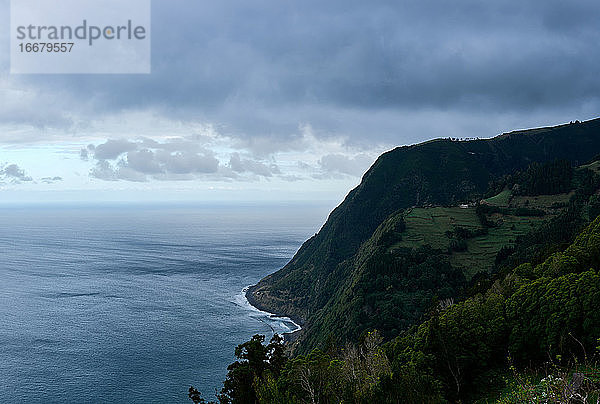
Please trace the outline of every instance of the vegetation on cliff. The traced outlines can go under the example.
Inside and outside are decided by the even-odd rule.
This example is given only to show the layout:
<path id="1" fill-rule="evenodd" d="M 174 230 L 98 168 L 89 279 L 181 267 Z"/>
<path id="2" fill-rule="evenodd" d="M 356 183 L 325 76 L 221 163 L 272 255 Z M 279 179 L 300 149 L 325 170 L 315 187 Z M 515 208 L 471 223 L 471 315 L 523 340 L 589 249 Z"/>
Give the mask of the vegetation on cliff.
<path id="1" fill-rule="evenodd" d="M 509 133 L 487 140 L 460 141 L 448 139 L 440 139 L 413 146 L 400 147 L 382 155 L 366 173 L 360 185 L 349 193 L 344 202 L 333 211 L 319 233 L 304 243 L 292 260 L 281 270 L 267 277 L 249 290 L 252 302 L 261 309 L 289 316 L 303 323 L 306 331 L 300 337 L 299 350 L 305 353 L 314 346 L 315 340 L 305 343 L 304 339 L 320 328 L 317 323 L 331 314 L 340 298 L 340 290 L 357 283 L 356 275 L 370 274 L 368 257 L 388 253 L 379 246 L 387 240 L 377 242 L 381 228 L 394 217 L 402 211 L 409 229 L 398 247 L 430 244 L 434 250 L 453 250 L 447 261 L 456 269 L 462 269 L 467 281 L 480 272 L 491 271 L 498 251 L 503 247 L 511 247 L 515 237 L 529 232 L 532 222 L 534 227 L 557 213 L 570 197 L 565 191 L 571 187 L 568 168 L 590 161 L 600 151 L 600 119 L 581 123 Z M 480 223 L 472 216 L 462 223 L 450 210 L 441 213 L 449 217 L 445 231 L 454 231 L 452 219 L 459 225 L 475 230 L 487 227 L 491 235 L 488 239 L 479 237 L 446 239 L 448 246 L 415 240 L 415 235 L 427 238 L 430 230 L 421 231 L 410 225 L 430 213 L 422 209 L 432 205 L 442 208 L 478 201 L 494 190 L 490 185 L 506 190 L 514 200 L 513 210 L 488 214 L 490 223 Z M 533 202 L 539 193 L 548 194 L 559 193 L 563 196 L 554 199 L 557 209 L 527 205 L 526 200 Z M 366 244 L 376 247 L 381 254 L 367 251 Z M 433 286 L 454 289 L 457 284 Z M 551 181 L 543 180 L 549 175 L 557 177 Z M 369 314 L 367 300 L 363 308 Z M 540 209 L 548 214 L 540 217 Z M 428 295 L 415 298 L 427 300 Z M 468 213 L 478 213 L 472 207 Z"/>
<path id="2" fill-rule="evenodd" d="M 360 184 L 332 214 L 319 233 L 305 243 L 288 265 L 249 290 L 249 300 L 263 309 L 290 316 L 304 323 L 298 340 L 286 346 L 288 357 L 279 338 L 265 344 L 259 335 L 235 349 L 239 360 L 231 366 L 219 399 L 221 403 L 287 403 L 520 402 L 543 402 L 544 397 L 582 402 L 598 398 L 599 382 L 597 357 L 600 334 L 600 222 L 600 159 L 594 157 L 600 150 L 600 119 L 588 122 L 505 134 L 494 139 L 470 141 L 439 140 L 393 150 L 380 157 Z"/>
<path id="3" fill-rule="evenodd" d="M 236 348 L 236 355 L 243 360 L 229 366 L 229 374 L 219 399 L 221 403 L 322 403 L 487 402 L 543 402 L 543 394 L 562 395 L 569 394 L 571 398 L 563 402 L 593 402 L 572 398 L 585 396 L 587 400 L 597 399 L 600 388 L 598 357 L 600 329 L 600 266 L 600 217 L 581 231 L 567 249 L 553 254 L 540 264 L 524 263 L 496 280 L 485 292 L 476 294 L 458 303 L 441 304 L 432 309 L 423 321 L 386 343 L 376 330 L 363 333 L 356 344 L 338 346 L 331 344 L 324 350 L 315 349 L 306 354 L 288 358 L 283 355 L 281 340 L 277 339 L 266 345 L 262 344 L 264 337 L 258 336 Z"/>

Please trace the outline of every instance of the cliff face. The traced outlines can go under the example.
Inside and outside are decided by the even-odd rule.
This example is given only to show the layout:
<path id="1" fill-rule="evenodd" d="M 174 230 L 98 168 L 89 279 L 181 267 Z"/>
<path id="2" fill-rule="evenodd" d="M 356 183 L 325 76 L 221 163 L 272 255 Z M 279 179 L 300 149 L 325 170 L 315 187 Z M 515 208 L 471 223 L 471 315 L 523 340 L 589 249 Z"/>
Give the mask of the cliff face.
<path id="1" fill-rule="evenodd" d="M 306 241 L 290 262 L 282 269 L 266 277 L 247 291 L 250 302 L 261 309 L 290 317 L 310 327 L 315 316 L 327 316 L 328 304 L 341 286 L 347 283 L 351 275 L 348 263 L 354 259 L 365 241 L 372 237 L 376 229 L 391 215 L 399 210 L 415 206 L 436 205 L 452 205 L 477 197 L 486 190 L 491 180 L 525 167 L 532 162 L 542 162 L 557 159 L 567 159 L 575 166 L 593 158 L 600 149 L 600 118 L 587 122 L 508 133 L 489 140 L 457 141 L 442 139 L 411 146 L 397 148 L 380 156 L 364 176 L 360 185 L 351 191 L 341 205 L 334 210 L 318 234 Z"/>

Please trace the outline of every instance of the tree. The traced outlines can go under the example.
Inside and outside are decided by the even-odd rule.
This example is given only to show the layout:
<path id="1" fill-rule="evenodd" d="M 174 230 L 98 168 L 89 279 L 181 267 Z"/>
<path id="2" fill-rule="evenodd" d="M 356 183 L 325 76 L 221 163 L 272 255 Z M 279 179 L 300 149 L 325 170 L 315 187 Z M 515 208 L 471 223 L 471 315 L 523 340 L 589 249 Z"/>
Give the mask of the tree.
<path id="1" fill-rule="evenodd" d="M 201 397 L 201 393 L 196 389 L 192 386 L 191 386 L 188 391 L 188 396 L 194 403 L 195 404 L 203 404 L 207 402 Z"/>
<path id="2" fill-rule="evenodd" d="M 256 384 L 261 383 L 265 376 L 273 377 L 277 378 L 284 366 L 287 359 L 285 355 L 285 349 L 282 336 L 275 334 L 268 345 L 264 345 L 265 335 L 254 335 L 251 340 L 237 346 L 235 350 L 235 355 L 239 360 L 228 366 L 228 373 L 224 382 L 224 387 L 218 396 L 220 403 L 245 404 L 258 403 L 259 401 L 256 390 Z"/>

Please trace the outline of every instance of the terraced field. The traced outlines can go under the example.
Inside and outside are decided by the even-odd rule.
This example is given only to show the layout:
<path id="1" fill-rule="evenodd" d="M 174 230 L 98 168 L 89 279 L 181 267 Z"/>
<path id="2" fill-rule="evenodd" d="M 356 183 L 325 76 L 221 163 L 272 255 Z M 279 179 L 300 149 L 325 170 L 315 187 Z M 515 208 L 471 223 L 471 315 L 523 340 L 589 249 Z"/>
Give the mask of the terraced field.
<path id="1" fill-rule="evenodd" d="M 573 193 L 564 194 L 531 196 L 516 196 L 512 197 L 510 202 L 509 207 L 514 208 L 522 207 L 542 209 L 552 211 L 558 206 L 562 206 L 568 202 Z"/>
<path id="2" fill-rule="evenodd" d="M 507 189 L 492 197 L 485 200 L 486 203 L 495 206 L 506 207 L 508 206 L 512 196 L 511 191 Z"/>
<path id="3" fill-rule="evenodd" d="M 489 228 L 487 235 L 477 237 L 467 240 L 467 251 L 461 252 L 453 252 L 450 259 L 453 264 L 459 265 L 465 268 L 465 276 L 469 279 L 479 271 L 492 269 L 498 251 L 504 246 L 513 244 L 517 236 L 523 235 L 549 218 L 549 216 L 543 217 L 527 217 L 507 215 L 493 215 L 492 218 L 498 223 L 497 227 Z"/>
<path id="4" fill-rule="evenodd" d="M 488 229 L 488 234 L 474 237 L 467 240 L 467 250 L 459 252 L 454 251 L 449 254 L 450 261 L 454 264 L 465 268 L 465 276 L 469 279 L 478 272 L 490 270 L 493 266 L 498 251 L 504 246 L 513 244 L 517 236 L 525 234 L 533 228 L 558 213 L 559 209 L 549 209 L 547 215 L 540 217 L 518 216 L 495 213 L 487 217 L 497 225 Z M 483 229 L 476 212 L 476 207 L 434 207 L 430 208 L 415 208 L 406 212 L 404 216 L 406 228 L 402 235 L 402 241 L 393 245 L 391 248 L 404 247 L 416 247 L 427 244 L 437 249 L 448 250 L 451 239 L 446 235 L 457 227 L 461 227 L 474 231 Z M 548 196 L 527 197 L 530 201 L 527 207 L 546 209 L 556 201 L 568 200 L 568 194 Z M 516 198 L 522 197 L 511 198 L 510 192 L 504 192 L 494 197 L 494 203 L 508 203 L 511 199 L 516 202 L 516 207 L 526 202 Z"/>
<path id="5" fill-rule="evenodd" d="M 417 208 L 413 209 L 406 214 L 404 218 L 406 223 L 406 230 L 402 235 L 403 240 L 396 245 L 407 247 L 417 247 L 420 245 L 428 244 L 435 248 L 442 249 L 448 249 L 450 239 L 446 236 L 446 231 L 452 231 L 455 226 L 461 226 L 473 230 L 482 228 L 482 227 L 475 213 L 475 208 L 465 208 L 453 207 L 449 208 L 441 207 L 434 207 L 432 208 Z"/>

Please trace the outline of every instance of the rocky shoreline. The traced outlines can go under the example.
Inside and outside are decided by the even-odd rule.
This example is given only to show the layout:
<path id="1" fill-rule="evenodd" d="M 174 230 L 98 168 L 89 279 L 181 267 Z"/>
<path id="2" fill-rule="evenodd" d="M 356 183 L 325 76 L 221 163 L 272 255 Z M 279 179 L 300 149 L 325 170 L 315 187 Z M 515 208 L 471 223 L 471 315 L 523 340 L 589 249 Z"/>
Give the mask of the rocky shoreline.
<path id="1" fill-rule="evenodd" d="M 287 317 L 299 327 L 297 330 L 283 333 L 284 342 L 285 341 L 290 343 L 296 340 L 300 332 L 302 331 L 304 323 L 303 319 L 275 308 L 271 305 L 268 305 L 263 302 L 264 299 L 257 299 L 254 293 L 262 293 L 259 290 L 259 284 L 248 287 L 245 293 L 245 297 L 249 304 L 257 309 L 271 314 L 275 317 Z"/>

